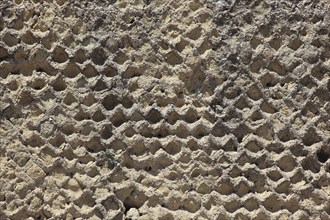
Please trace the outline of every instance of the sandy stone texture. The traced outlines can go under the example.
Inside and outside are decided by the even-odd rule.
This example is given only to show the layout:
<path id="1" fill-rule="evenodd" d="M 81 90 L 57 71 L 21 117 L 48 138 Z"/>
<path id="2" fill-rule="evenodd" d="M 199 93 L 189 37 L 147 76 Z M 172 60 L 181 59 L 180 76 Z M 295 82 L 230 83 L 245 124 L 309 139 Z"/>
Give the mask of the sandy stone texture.
<path id="1" fill-rule="evenodd" d="M 158 219 L 242 219 L 302 219 L 330 220 L 330 2 L 325 0 L 101 0 L 4 0 L 0 2 L 0 219 L 130 219 L 135 220 Z"/>

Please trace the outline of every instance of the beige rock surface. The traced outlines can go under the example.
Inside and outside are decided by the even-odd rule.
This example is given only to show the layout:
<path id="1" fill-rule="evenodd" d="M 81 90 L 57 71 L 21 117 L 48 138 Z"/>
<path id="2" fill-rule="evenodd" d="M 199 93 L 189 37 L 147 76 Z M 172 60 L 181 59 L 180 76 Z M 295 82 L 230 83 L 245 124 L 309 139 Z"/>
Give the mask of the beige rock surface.
<path id="1" fill-rule="evenodd" d="M 280 0 L 103 0 L 9 0 L 0 3 L 0 219 L 271 219 L 330 219 L 330 24 L 330 2 L 318 0 L 285 1 Z"/>

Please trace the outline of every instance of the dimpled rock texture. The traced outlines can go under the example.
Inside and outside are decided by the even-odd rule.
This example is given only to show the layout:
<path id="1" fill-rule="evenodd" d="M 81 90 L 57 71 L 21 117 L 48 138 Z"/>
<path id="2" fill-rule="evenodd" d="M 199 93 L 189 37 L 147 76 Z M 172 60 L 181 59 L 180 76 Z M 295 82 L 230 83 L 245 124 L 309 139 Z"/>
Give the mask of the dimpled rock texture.
<path id="1" fill-rule="evenodd" d="M 330 79 L 329 2 L 317 0 L 288 1 L 262 0 L 173 0 L 92 1 L 82 0 L 16 0 L 0 2 L 0 219 L 245 219 L 330 219 Z"/>

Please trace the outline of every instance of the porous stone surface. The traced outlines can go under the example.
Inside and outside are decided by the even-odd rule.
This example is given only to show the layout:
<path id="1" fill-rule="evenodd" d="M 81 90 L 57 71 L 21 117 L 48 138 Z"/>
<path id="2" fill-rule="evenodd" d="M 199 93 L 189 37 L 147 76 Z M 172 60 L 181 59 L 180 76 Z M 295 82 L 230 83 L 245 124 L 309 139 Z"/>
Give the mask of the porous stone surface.
<path id="1" fill-rule="evenodd" d="M 0 219 L 236 219 L 330 219 L 330 31 L 330 2 L 323 0 L 140 0 L 2 0 L 0 7 Z"/>

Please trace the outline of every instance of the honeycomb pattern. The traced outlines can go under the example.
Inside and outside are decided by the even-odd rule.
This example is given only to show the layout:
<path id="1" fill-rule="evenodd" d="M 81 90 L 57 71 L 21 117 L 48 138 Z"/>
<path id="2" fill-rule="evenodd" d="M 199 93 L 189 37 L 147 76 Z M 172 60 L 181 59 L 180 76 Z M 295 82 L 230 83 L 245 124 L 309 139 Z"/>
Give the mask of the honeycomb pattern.
<path id="1" fill-rule="evenodd" d="M 285 1 L 265 0 L 234 1 L 224 0 L 155 1 L 143 0 L 117 1 L 16 0 L 0 2 L 0 219 L 241 219 L 330 219 L 330 61 L 329 2 L 320 0 Z"/>

